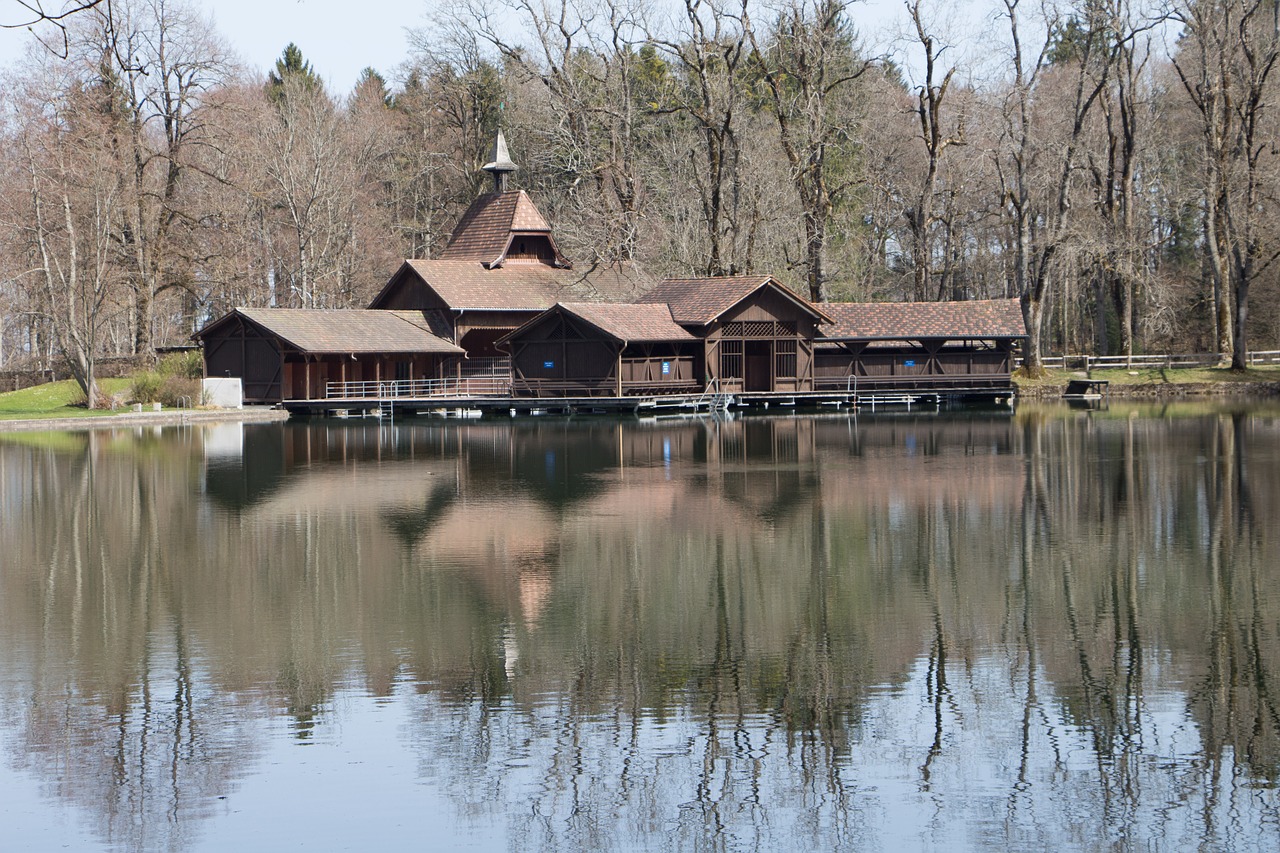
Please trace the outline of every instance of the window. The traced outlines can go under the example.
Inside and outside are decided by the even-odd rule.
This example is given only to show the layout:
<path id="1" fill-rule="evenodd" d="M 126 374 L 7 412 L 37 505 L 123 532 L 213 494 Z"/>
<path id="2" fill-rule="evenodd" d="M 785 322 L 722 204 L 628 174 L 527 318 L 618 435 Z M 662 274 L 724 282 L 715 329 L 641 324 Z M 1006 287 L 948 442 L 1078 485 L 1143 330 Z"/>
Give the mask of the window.
<path id="1" fill-rule="evenodd" d="M 720 375 L 722 379 L 741 379 L 743 375 L 743 342 L 739 340 L 722 340 L 720 346 Z"/>
<path id="2" fill-rule="evenodd" d="M 793 339 L 784 339 L 775 341 L 775 376 L 782 378 L 796 378 L 797 364 L 797 342 Z"/>

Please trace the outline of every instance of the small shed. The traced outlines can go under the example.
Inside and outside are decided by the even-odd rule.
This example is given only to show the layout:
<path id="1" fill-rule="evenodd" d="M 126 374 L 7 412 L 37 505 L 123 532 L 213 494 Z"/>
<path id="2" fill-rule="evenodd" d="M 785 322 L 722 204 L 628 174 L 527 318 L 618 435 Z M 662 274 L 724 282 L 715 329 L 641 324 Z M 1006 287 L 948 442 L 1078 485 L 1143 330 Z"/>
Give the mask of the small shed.
<path id="1" fill-rule="evenodd" d="M 460 355 L 465 351 L 433 333 L 421 311 L 329 310 L 262 308 L 238 308 L 202 328 L 193 337 L 203 344 L 206 377 L 240 377 L 246 403 L 273 404 L 291 400 L 324 399 L 329 382 L 377 382 L 436 378 L 442 360 Z"/>
<path id="2" fill-rule="evenodd" d="M 816 354 L 817 387 L 828 390 L 852 387 L 931 391 L 1002 389 L 1011 387 L 1014 352 L 1019 342 L 1027 337 L 1018 299 L 937 302 L 893 303 L 828 303 L 823 306 L 834 322 L 823 330 Z"/>
<path id="3" fill-rule="evenodd" d="M 500 340 L 497 344 L 511 354 L 513 394 L 520 396 L 555 397 L 691 393 L 700 390 L 701 342 L 673 320 L 670 308 L 665 304 L 559 303 Z"/>
<path id="4" fill-rule="evenodd" d="M 667 279 L 641 297 L 637 302 L 669 304 L 674 321 L 702 340 L 706 382 L 715 381 L 720 392 L 801 392 L 814 390 L 813 345 L 819 323 L 830 321 L 826 314 L 770 276 L 728 276 L 687 279 Z"/>

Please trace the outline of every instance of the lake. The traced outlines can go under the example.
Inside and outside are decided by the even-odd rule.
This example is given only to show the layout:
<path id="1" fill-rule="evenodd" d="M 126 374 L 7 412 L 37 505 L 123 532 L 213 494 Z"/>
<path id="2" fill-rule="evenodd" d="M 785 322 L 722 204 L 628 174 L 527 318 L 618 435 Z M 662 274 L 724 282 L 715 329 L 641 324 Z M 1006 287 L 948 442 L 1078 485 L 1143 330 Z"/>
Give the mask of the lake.
<path id="1" fill-rule="evenodd" d="M 4 849 L 149 850 L 815 850 L 1278 849 L 1280 841 L 1280 405 L 1188 404 L 1077 410 L 1064 407 L 659 420 L 576 419 L 343 421 L 0 435 L 0 814 Z"/>

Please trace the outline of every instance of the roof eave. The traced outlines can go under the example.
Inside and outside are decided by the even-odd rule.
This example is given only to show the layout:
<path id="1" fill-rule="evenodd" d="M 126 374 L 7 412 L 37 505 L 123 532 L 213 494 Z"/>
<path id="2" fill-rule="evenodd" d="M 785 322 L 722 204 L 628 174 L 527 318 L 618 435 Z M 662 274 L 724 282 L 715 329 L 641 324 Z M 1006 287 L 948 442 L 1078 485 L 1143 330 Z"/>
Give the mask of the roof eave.
<path id="1" fill-rule="evenodd" d="M 793 302 L 813 315 L 819 322 L 834 323 L 834 320 L 811 303 L 792 291 L 772 276 L 766 276 L 762 282 L 740 298 L 734 301 L 713 317 L 705 322 L 699 321 L 700 325 L 709 325 L 720 320 L 723 316 L 746 299 L 759 293 L 762 289 L 771 286 Z"/>
<path id="2" fill-rule="evenodd" d="M 406 267 L 425 282 L 425 280 L 412 264 L 410 259 L 404 259 L 401 264 L 374 298 L 369 303 L 366 310 L 380 310 L 373 308 L 399 280 Z"/>

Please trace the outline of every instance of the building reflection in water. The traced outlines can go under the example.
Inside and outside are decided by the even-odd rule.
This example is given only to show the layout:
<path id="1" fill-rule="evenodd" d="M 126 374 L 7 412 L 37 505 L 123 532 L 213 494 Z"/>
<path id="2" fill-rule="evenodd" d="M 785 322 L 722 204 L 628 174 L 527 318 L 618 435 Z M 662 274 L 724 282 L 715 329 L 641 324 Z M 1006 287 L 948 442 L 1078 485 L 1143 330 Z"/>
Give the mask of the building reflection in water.
<path id="1" fill-rule="evenodd" d="M 416 756 L 415 778 L 451 805 L 403 825 L 408 838 L 425 824 L 525 847 L 863 845 L 1043 847 L 1152 841 L 1158 847 L 1277 841 L 1277 600 L 1278 420 L 1264 411 L 1203 409 L 1164 417 L 1113 407 L 1103 412 L 1023 408 L 1016 414 L 842 416 L 641 422 L 592 420 L 357 422 L 66 435 L 0 446 L 5 556 L 0 582 L 0 632 L 6 756 L 93 820 L 97 837 L 118 846 L 187 848 L 218 837 L 228 803 L 286 738 L 323 747 L 367 724 L 365 698 L 404 716 L 394 738 Z M 389 789 L 351 791 L 353 809 L 394 795 Z"/>

